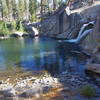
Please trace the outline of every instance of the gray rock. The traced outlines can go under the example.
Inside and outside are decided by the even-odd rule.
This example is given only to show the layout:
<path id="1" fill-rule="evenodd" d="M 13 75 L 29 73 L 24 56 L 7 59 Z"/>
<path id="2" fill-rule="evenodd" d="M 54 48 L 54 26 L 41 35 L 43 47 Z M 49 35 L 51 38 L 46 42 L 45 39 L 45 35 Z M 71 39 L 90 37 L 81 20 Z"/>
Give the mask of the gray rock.
<path id="1" fill-rule="evenodd" d="M 17 34 L 14 33 L 9 36 L 12 37 L 16 38 L 21 37 Z"/>
<path id="2" fill-rule="evenodd" d="M 18 96 L 22 97 L 27 98 L 35 96 L 38 94 L 38 95 L 42 93 L 43 93 L 43 91 L 41 87 L 35 87 L 33 88 L 25 91 L 20 95 Z"/>
<path id="3" fill-rule="evenodd" d="M 13 89 L 11 90 L 6 90 L 0 91 L 0 95 L 2 95 L 2 97 L 0 97 L 1 99 L 0 100 L 14 100 L 14 98 L 16 95 L 15 94 L 15 90 Z"/>
<path id="4" fill-rule="evenodd" d="M 88 71 L 95 73 L 100 74 L 100 64 L 87 64 L 86 69 Z"/>

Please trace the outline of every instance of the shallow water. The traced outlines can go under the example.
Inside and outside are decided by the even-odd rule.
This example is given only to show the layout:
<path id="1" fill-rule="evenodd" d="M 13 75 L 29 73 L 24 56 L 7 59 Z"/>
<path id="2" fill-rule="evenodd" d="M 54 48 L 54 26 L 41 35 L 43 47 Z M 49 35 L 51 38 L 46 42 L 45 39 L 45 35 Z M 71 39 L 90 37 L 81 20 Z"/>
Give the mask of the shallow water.
<path id="1" fill-rule="evenodd" d="M 70 55 L 68 51 L 68 54 L 67 51 L 64 51 L 62 47 L 61 48 L 57 48 L 59 44 L 57 40 L 55 40 L 45 37 L 39 38 L 37 37 L 33 39 L 32 38 L 28 38 L 24 39 L 24 38 L 15 39 L 11 38 L 13 39 L 4 40 L 0 41 L 0 71 L 5 71 L 12 70 L 12 71 L 17 68 L 21 70 L 32 71 L 40 71 L 45 70 L 51 73 L 52 74 L 59 73 L 66 70 L 77 71 L 81 73 L 84 73 L 84 68 L 85 60 L 81 60 L 80 58 L 82 57 L 77 57 L 73 54 Z M 60 49 L 63 51 L 59 52 L 59 50 Z M 66 52 L 66 54 L 65 54 L 62 52 Z"/>

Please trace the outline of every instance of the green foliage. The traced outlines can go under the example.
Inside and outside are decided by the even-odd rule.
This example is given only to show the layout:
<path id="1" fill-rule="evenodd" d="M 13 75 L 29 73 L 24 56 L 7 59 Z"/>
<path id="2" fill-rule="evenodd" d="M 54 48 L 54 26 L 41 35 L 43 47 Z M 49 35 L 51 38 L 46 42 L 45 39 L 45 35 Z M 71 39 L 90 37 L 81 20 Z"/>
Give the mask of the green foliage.
<path id="1" fill-rule="evenodd" d="M 24 29 L 24 28 L 21 21 L 20 22 L 19 27 L 20 25 L 19 30 L 20 31 L 22 31 L 23 33 Z"/>
<path id="2" fill-rule="evenodd" d="M 16 30 L 18 31 L 22 31 L 23 33 L 24 29 L 24 28 L 22 24 L 22 21 L 18 20 L 17 22 L 16 20 Z"/>
<path id="3" fill-rule="evenodd" d="M 62 0 L 39 0 L 41 1 L 35 0 L 0 0 L 0 6 L 1 18 L 3 21 L 7 21 L 7 22 L 15 20 L 30 20 L 31 18 L 31 21 L 36 21 L 39 19 L 35 18 L 38 16 L 36 15 L 41 13 L 41 16 L 44 16 L 42 15 L 48 12 L 51 12 L 60 6 L 60 4 L 64 3 L 64 1 Z M 66 2 L 68 1 L 66 0 L 65 0 Z"/>
<path id="4" fill-rule="evenodd" d="M 11 24 L 11 30 L 14 31 L 16 30 L 16 21 L 13 21 Z"/>
<path id="5" fill-rule="evenodd" d="M 35 14 L 32 14 L 31 19 L 32 22 L 35 22 L 37 19 Z"/>
<path id="6" fill-rule="evenodd" d="M 84 96 L 89 98 L 92 97 L 96 96 L 96 93 L 94 89 L 91 85 L 87 85 L 83 86 L 80 90 L 80 94 Z"/>
<path id="7" fill-rule="evenodd" d="M 36 21 L 36 12 L 38 5 L 37 0 L 29 0 L 29 11 L 31 15 L 31 21 Z"/>
<path id="8" fill-rule="evenodd" d="M 5 22 L 1 21 L 0 22 L 0 34 L 8 34 L 9 32 L 8 27 L 7 29 L 7 24 Z"/>
<path id="9" fill-rule="evenodd" d="M 16 21 L 12 21 L 14 22 L 9 23 L 2 21 L 0 21 L 0 34 L 5 34 L 6 35 L 16 31 L 20 31 L 23 32 L 25 30 L 22 24 L 22 21 L 18 20 Z"/>
<path id="10" fill-rule="evenodd" d="M 25 4 L 24 0 L 18 0 L 18 12 L 20 17 L 19 18 L 19 19 L 23 19 L 24 15 L 25 8 Z"/>

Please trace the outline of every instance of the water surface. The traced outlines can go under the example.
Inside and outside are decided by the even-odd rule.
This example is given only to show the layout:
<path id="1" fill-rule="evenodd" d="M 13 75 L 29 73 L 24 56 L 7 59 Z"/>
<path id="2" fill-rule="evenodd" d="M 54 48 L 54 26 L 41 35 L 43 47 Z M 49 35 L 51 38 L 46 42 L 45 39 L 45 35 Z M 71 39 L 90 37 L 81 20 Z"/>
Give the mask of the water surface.
<path id="1" fill-rule="evenodd" d="M 13 39 L 4 40 L 0 41 L 0 71 L 4 71 L 11 70 L 18 68 L 21 70 L 32 71 L 40 71 L 45 70 L 53 74 L 63 72 L 61 71 L 70 70 L 81 72 L 83 72 L 84 66 L 84 60 L 81 60 L 80 57 L 76 57 L 74 54 L 70 55 L 69 54 L 69 53 L 64 54 L 63 52 L 68 52 L 62 49 L 64 48 L 57 48 L 59 44 L 57 40 L 52 39 L 45 37 L 39 38 L 37 37 L 33 39 L 32 38 L 28 38 L 24 39 L 24 38 L 15 39 L 11 38 Z M 59 50 L 60 49 L 63 51 L 59 52 Z"/>

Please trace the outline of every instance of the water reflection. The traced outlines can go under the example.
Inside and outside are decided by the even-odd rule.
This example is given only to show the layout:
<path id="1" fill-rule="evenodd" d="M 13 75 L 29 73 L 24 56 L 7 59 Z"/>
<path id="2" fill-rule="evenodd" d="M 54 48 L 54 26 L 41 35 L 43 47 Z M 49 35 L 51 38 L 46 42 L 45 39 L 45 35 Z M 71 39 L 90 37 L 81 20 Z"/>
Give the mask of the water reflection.
<path id="1" fill-rule="evenodd" d="M 64 46 L 60 45 L 58 49 L 58 45 L 59 45 L 57 41 L 49 38 L 36 38 L 32 39 L 28 38 L 25 39 L 13 39 L 2 41 L 0 43 L 0 70 L 15 69 L 17 67 L 18 67 L 22 70 L 30 70 L 37 71 L 46 70 L 52 74 L 59 73 L 63 71 L 68 70 L 73 71 L 71 70 L 80 71 L 78 72 L 83 71 L 84 66 L 84 62 L 82 59 L 82 61 L 75 55 L 70 53 L 69 51 L 71 50 L 68 45 L 66 47 L 68 47 L 66 50 Z M 71 48 L 73 48 L 72 46 Z M 74 48 L 76 48 L 75 46 Z"/>
<path id="2" fill-rule="evenodd" d="M 87 56 L 83 54 L 82 49 L 80 46 L 72 43 L 64 43 L 63 45 L 63 43 L 59 45 L 57 49 L 57 50 L 59 53 L 60 58 L 62 58 L 62 65 L 64 66 L 63 69 L 64 70 L 70 71 L 71 72 L 75 72 L 75 71 L 80 73 L 83 74 L 84 74 L 84 72 L 86 60 L 88 57 Z"/>

